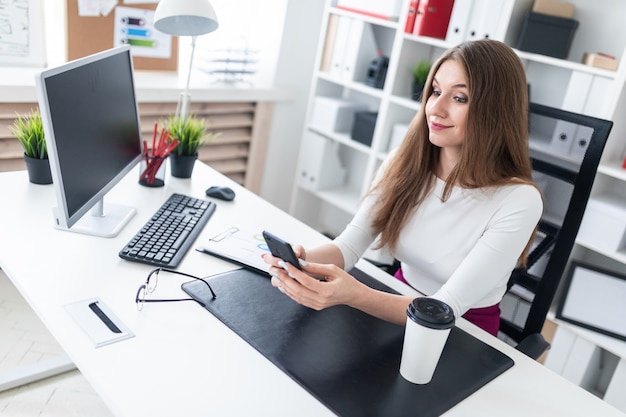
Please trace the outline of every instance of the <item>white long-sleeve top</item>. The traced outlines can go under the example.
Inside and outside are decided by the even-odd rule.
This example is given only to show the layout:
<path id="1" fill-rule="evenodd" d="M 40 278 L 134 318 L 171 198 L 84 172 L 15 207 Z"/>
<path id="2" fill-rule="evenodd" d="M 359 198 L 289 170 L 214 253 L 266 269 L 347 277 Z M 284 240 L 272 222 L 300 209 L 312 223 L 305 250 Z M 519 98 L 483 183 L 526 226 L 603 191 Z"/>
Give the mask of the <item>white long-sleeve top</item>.
<path id="1" fill-rule="evenodd" d="M 479 189 L 466 189 L 455 187 L 447 201 L 440 200 L 446 183 L 437 177 L 435 187 L 402 229 L 394 255 L 401 263 L 404 276 L 408 283 L 423 294 L 442 300 L 452 307 L 456 317 L 463 315 L 468 309 L 492 306 L 500 301 L 505 292 L 508 279 L 540 218 L 543 208 L 542 198 L 538 190 L 531 185 L 519 184 Z M 371 225 L 372 209 L 378 195 L 370 194 L 363 202 L 355 216 L 347 227 L 334 241 L 342 253 L 346 271 L 352 267 L 376 238 Z"/>

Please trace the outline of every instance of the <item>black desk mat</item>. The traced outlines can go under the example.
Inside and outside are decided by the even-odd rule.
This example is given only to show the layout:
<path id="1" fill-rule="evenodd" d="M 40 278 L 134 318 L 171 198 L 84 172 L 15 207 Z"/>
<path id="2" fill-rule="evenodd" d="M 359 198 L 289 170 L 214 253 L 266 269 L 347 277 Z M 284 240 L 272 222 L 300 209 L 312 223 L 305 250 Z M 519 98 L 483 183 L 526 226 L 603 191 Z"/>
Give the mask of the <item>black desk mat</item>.
<path id="1" fill-rule="evenodd" d="M 399 373 L 404 327 L 388 323 L 346 306 L 336 306 L 318 312 L 299 305 L 272 287 L 267 276 L 245 269 L 240 269 L 210 278 L 210 283 L 218 297 L 213 301 L 206 285 L 198 281 L 184 283 L 182 287 L 190 296 L 202 302 L 208 310 L 335 413 L 340 416 L 375 417 L 439 416 L 514 365 L 511 358 L 456 327 L 451 332 L 432 380 L 429 384 L 417 385 L 407 382 Z M 394 291 L 357 269 L 350 272 L 369 286 L 390 292 Z"/>

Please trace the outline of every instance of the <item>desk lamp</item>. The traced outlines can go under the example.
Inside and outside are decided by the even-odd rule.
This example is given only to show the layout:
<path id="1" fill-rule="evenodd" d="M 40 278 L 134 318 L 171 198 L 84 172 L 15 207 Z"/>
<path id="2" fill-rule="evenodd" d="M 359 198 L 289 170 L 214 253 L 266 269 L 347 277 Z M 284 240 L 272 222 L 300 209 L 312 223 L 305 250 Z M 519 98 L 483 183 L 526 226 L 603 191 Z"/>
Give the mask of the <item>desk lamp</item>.
<path id="1" fill-rule="evenodd" d="M 197 36 L 209 33 L 215 31 L 219 25 L 215 12 L 213 8 L 208 0 L 161 0 L 157 5 L 154 16 L 154 27 L 158 30 L 164 33 L 177 36 L 192 36 L 192 48 L 185 89 L 184 93 L 181 93 L 181 100 L 175 114 L 184 120 L 188 115 L 189 99 L 189 86 Z"/>

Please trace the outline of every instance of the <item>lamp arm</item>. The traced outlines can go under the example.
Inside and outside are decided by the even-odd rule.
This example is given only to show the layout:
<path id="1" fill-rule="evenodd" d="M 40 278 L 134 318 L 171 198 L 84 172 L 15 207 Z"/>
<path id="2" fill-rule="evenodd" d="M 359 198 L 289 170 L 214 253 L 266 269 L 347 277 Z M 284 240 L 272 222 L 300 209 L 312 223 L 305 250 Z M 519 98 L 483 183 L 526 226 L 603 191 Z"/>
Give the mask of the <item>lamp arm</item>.
<path id="1" fill-rule="evenodd" d="M 186 82 L 184 93 L 182 93 L 182 103 L 180 109 L 180 117 L 184 120 L 188 116 L 188 112 L 190 100 L 190 96 L 189 92 L 190 88 L 190 80 L 192 69 L 193 63 L 196 44 L 196 40 L 197 36 L 193 35 L 191 43 L 192 47 L 189 65 Z M 178 114 L 178 108 L 177 111 Z"/>

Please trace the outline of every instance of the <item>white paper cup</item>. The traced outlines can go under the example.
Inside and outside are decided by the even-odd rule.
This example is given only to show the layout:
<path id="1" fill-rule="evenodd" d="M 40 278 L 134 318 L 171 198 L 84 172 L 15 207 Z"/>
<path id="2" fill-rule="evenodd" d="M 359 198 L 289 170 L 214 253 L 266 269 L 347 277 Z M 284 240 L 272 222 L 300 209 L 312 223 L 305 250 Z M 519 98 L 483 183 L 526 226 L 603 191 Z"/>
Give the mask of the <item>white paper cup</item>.
<path id="1" fill-rule="evenodd" d="M 413 300 L 407 310 L 407 318 L 400 370 L 400 374 L 408 381 L 417 384 L 425 384 L 431 381 L 451 328 L 454 324 L 454 315 L 450 306 L 443 302 L 430 297 L 420 297 Z"/>

